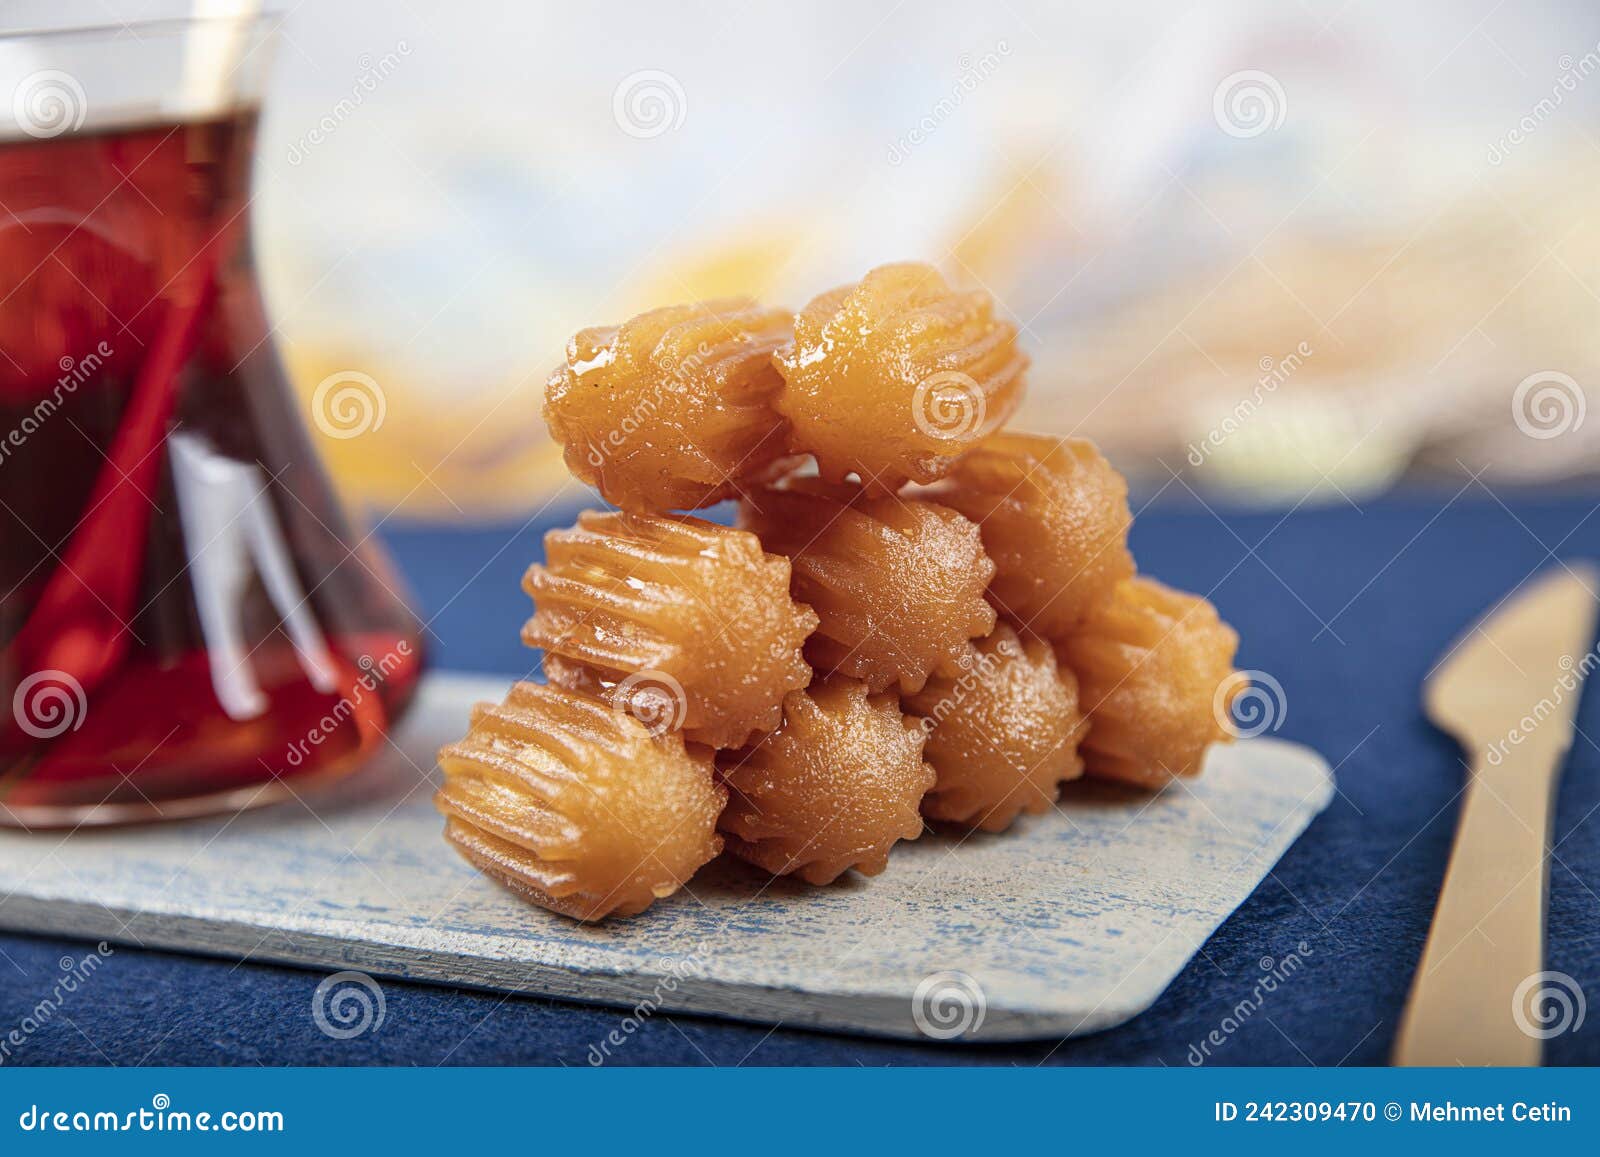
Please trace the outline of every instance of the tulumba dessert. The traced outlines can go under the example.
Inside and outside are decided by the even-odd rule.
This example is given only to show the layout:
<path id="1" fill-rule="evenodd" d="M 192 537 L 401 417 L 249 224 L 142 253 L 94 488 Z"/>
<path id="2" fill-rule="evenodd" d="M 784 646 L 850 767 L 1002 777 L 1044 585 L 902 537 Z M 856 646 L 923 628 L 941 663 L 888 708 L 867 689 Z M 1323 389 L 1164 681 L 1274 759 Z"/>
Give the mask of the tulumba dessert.
<path id="1" fill-rule="evenodd" d="M 906 693 L 920 689 L 936 665 L 960 655 L 969 639 L 986 635 L 993 627 L 996 614 L 983 595 L 995 568 L 983 549 L 978 527 L 953 509 L 927 501 L 895 495 L 872 499 L 859 487 L 802 479 L 784 488 L 755 491 L 740 506 L 740 523 L 756 533 L 766 549 L 791 560 L 793 595 L 814 609 L 819 622 L 805 648 L 815 668 L 861 679 L 875 692 L 894 686 Z"/>

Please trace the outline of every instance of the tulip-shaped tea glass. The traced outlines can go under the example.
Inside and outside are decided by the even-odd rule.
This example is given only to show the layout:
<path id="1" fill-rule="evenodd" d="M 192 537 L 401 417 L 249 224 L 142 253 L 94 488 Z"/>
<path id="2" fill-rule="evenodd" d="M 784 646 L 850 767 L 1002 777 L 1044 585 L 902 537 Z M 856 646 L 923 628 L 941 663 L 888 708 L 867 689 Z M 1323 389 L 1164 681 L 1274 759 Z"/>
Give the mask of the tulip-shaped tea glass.
<path id="1" fill-rule="evenodd" d="M 421 665 L 419 630 L 372 542 L 353 533 L 312 450 L 270 336 L 250 242 L 251 161 L 269 34 L 256 18 L 189 20 L 0 37 L 0 824 L 40 827 L 175 817 L 271 802 L 354 766 L 381 741 L 414 692 Z"/>

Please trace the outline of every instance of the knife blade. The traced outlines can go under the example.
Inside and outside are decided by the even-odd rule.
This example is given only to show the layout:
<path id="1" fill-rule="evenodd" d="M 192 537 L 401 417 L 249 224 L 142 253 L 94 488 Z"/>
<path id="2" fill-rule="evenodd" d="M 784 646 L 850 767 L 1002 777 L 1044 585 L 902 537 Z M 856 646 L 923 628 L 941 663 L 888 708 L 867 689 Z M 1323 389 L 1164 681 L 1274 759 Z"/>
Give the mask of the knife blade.
<path id="1" fill-rule="evenodd" d="M 1582 682 L 1600 660 L 1592 648 L 1600 602 L 1600 571 L 1588 563 L 1565 563 L 1543 573 L 1490 610 L 1449 649 L 1424 684 L 1423 702 L 1428 717 L 1462 745 L 1468 772 L 1460 818 L 1441 893 L 1397 1038 L 1394 1063 L 1409 1065 L 1538 1065 L 1547 1024 L 1542 1020 L 1544 915 L 1548 881 L 1549 835 L 1555 790 L 1573 735 Z"/>

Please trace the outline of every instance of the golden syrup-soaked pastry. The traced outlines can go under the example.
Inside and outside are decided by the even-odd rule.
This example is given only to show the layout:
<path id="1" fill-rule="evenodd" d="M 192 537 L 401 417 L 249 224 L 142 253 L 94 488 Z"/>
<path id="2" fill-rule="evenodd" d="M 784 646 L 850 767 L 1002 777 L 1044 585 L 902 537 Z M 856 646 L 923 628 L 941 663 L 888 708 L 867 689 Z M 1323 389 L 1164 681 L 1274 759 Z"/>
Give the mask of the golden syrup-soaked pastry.
<path id="1" fill-rule="evenodd" d="M 1227 722 L 1232 697 L 1247 684 L 1232 673 L 1238 637 L 1206 599 L 1139 577 L 1118 584 L 1109 600 L 1094 607 L 1079 628 L 1057 644 L 1058 660 L 1078 675 L 1081 701 L 1091 723 L 1081 751 L 1089 775 L 1158 788 L 1172 777 L 1197 773 L 1208 745 L 1233 738 Z"/>
<path id="2" fill-rule="evenodd" d="M 933 769 L 923 761 L 924 734 L 917 722 L 904 716 L 893 694 L 870 694 L 861 681 L 835 676 L 816 680 L 809 689 L 792 692 L 785 698 L 782 726 L 743 750 L 720 753 L 717 763 L 732 794 L 720 822 L 731 853 L 774 874 L 795 874 L 811 884 L 828 884 L 851 867 L 868 876 L 883 871 L 891 847 L 899 840 L 917 838 L 923 828 L 918 805 L 935 778 Z"/>
<path id="3" fill-rule="evenodd" d="M 908 480 L 925 484 L 943 476 L 959 455 L 1005 423 L 1021 401 L 1028 358 L 1016 346 L 1016 326 L 994 316 L 994 303 L 986 291 L 954 291 L 931 265 L 904 262 L 875 268 L 858 283 L 819 295 L 794 317 L 794 340 L 774 358 L 786 381 L 775 407 L 791 424 L 790 446 L 814 454 L 822 476 L 838 482 L 853 472 L 874 492 L 892 493 Z"/>
<path id="4" fill-rule="evenodd" d="M 989 595 L 1003 613 L 1030 631 L 1045 638 L 1057 638 L 1073 629 L 1096 603 L 1108 598 L 1115 584 L 1135 573 L 1126 540 L 1131 522 L 1126 482 L 1089 441 L 1007 432 L 990 439 L 958 463 L 948 479 L 929 489 L 926 496 L 959 510 L 981 527 L 984 545 L 997 567 Z"/>
<path id="5" fill-rule="evenodd" d="M 654 309 L 617 326 L 584 329 L 569 341 L 565 365 L 553 374 L 546 389 L 544 415 L 553 437 L 562 444 L 568 469 L 618 507 L 636 510 L 696 509 L 734 495 L 741 480 L 759 477 L 787 452 L 783 421 L 771 406 L 783 382 L 770 361 L 774 351 L 791 337 L 790 314 L 741 298 Z"/>
<path id="6" fill-rule="evenodd" d="M 901 691 L 917 691 L 937 664 L 961 655 L 968 639 L 983 636 L 993 628 L 996 614 L 983 595 L 995 568 L 984 552 L 977 526 L 954 510 L 928 501 L 890 496 L 872 499 L 857 485 L 843 486 L 799 478 L 784 488 L 756 490 L 741 504 L 741 524 L 756 532 L 765 548 L 791 558 L 794 596 L 813 608 L 821 620 L 805 651 L 815 668 L 863 679 L 874 693 L 896 684 Z"/>
<path id="7" fill-rule="evenodd" d="M 1077 681 L 1070 671 L 1059 669 L 1050 644 L 1033 637 L 1023 638 L 1003 621 L 990 636 L 970 645 L 958 661 L 942 666 L 919 693 L 902 698 L 905 711 L 920 718 L 928 736 L 924 754 L 939 778 L 921 805 L 927 817 L 994 832 L 1006 830 L 1021 813 L 1045 813 L 1058 797 L 1061 784 L 1083 773 L 1078 747 L 1089 727 L 1079 707 Z"/>
<path id="8" fill-rule="evenodd" d="M 500 704 L 480 703 L 474 710 L 467 736 L 441 750 L 438 761 L 446 779 L 434 802 L 447 819 L 446 836 L 477 868 L 540 906 L 582 920 L 634 914 L 675 891 L 722 849 L 715 825 L 727 795 L 716 779 L 710 749 L 685 745 L 680 734 L 653 736 L 642 722 L 591 697 L 546 685 L 518 682 Z"/>
<path id="9" fill-rule="evenodd" d="M 523 630 L 523 641 L 547 652 L 546 673 L 557 682 L 582 687 L 624 707 L 656 731 L 683 730 L 687 739 L 720 748 L 743 744 L 752 732 L 777 726 L 785 693 L 808 684 L 811 674 L 801 648 L 818 621 L 813 611 L 790 598 L 790 561 L 764 552 L 756 535 L 691 517 L 589 511 L 580 516 L 577 527 L 549 532 L 545 539 L 546 563 L 530 566 L 523 583 L 537 607 Z"/>

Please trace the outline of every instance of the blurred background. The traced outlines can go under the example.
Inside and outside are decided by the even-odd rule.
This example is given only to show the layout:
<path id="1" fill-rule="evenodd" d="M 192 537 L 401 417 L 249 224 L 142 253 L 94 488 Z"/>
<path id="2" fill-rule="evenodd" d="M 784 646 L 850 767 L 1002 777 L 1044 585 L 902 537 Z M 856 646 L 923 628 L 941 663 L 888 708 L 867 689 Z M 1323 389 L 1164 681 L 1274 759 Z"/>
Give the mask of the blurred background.
<path id="1" fill-rule="evenodd" d="M 1355 500 L 1401 483 L 1457 488 L 1473 478 L 1561 485 L 1600 466 L 1600 414 L 1584 419 L 1600 375 L 1600 9 L 1588 0 L 1065 4 L 1011 0 L 986 5 L 860 0 L 777 6 L 722 2 L 621 6 L 475 0 L 286 0 L 260 145 L 255 229 L 275 335 L 309 408 L 320 384 L 365 374 L 382 403 L 356 430 L 322 419 L 312 427 L 347 494 L 378 518 L 492 518 L 537 508 L 568 482 L 538 414 L 543 382 L 573 331 L 669 302 L 742 292 L 791 307 L 888 259 L 932 259 L 955 278 L 987 286 L 1022 327 L 1035 363 L 1024 425 L 1093 436 L 1146 494 L 1187 491 L 1268 505 Z M 124 22 L 241 7 L 236 3 L 9 0 L 5 28 Z"/>

